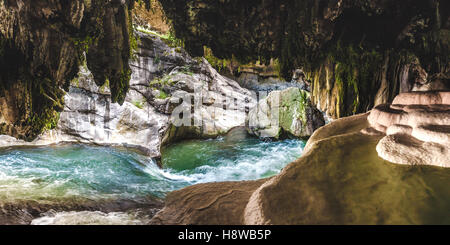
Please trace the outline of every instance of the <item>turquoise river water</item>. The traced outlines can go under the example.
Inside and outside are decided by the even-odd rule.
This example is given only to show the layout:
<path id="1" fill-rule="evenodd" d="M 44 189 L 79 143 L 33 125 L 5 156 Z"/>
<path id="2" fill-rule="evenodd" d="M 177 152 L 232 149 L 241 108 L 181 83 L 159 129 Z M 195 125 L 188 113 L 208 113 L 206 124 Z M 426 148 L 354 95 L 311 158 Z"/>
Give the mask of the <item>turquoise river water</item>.
<path id="1" fill-rule="evenodd" d="M 207 182 L 220 181 L 249 180 L 263 178 L 277 174 L 283 167 L 300 156 L 305 142 L 298 140 L 290 140 L 267 142 L 252 138 L 230 143 L 224 138 L 210 140 L 196 140 L 184 141 L 173 145 L 164 150 L 162 157 L 163 168 L 159 168 L 153 160 L 130 150 L 117 148 L 71 144 L 30 148 L 13 148 L 0 150 L 0 200 L 4 201 L 25 200 L 51 200 L 61 198 L 87 198 L 91 200 L 100 199 L 130 199 L 147 196 L 164 197 L 166 193 L 194 184 Z"/>

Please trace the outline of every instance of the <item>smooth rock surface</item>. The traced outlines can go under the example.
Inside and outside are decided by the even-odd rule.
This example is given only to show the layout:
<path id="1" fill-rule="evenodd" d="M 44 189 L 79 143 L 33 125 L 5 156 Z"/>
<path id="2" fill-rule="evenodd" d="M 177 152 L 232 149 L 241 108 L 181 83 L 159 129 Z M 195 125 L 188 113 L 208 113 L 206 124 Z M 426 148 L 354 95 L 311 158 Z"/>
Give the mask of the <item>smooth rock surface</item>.
<path id="1" fill-rule="evenodd" d="M 122 106 L 117 103 L 112 103 L 108 88 L 99 88 L 93 80 L 92 76 L 88 70 L 82 70 L 77 81 L 73 82 L 68 93 L 65 96 L 65 103 L 64 110 L 60 115 L 60 119 L 57 128 L 46 132 L 35 140 L 35 143 L 39 145 L 51 143 L 66 142 L 76 142 L 106 145 L 118 145 L 137 148 L 146 154 L 152 157 L 158 157 L 160 154 L 160 142 L 164 131 L 168 123 L 168 116 L 156 112 L 155 109 L 147 104 L 140 108 L 133 104 L 129 101 L 125 101 Z"/>
<path id="2" fill-rule="evenodd" d="M 376 148 L 380 157 L 395 163 L 410 165 L 432 165 L 442 167 L 450 167 L 450 92 L 438 92 L 431 91 L 427 92 L 418 92 L 402 93 L 395 98 L 392 105 L 386 104 L 379 105 L 372 110 L 368 118 L 370 125 L 375 129 L 386 135 L 378 144 Z"/>
<path id="3" fill-rule="evenodd" d="M 243 223 L 244 211 L 247 202 L 253 191 L 259 187 L 265 180 L 254 181 L 232 182 L 223 182 L 200 184 L 188 187 L 181 190 L 170 193 L 165 200 L 166 206 L 154 216 L 149 224 L 168 225 L 187 225 L 191 224 L 206 225 L 238 225 Z"/>
<path id="4" fill-rule="evenodd" d="M 266 98 L 262 99 L 258 102 L 258 106 L 250 111 L 248 121 L 248 129 L 251 134 L 261 137 L 279 138 L 288 136 L 303 137 L 311 136 L 314 131 L 325 124 L 322 113 L 312 105 L 309 99 L 309 92 L 297 88 L 290 88 L 280 91 L 272 91 Z"/>

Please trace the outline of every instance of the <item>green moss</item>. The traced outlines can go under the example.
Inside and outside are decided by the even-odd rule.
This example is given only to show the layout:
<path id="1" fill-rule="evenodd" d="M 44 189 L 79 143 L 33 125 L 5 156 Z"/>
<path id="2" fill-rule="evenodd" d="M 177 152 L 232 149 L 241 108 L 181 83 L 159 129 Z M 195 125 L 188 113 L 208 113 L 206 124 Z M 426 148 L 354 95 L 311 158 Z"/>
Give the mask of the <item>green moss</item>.
<path id="1" fill-rule="evenodd" d="M 194 74 L 191 67 L 192 66 L 186 65 L 182 67 L 181 67 L 178 72 L 173 73 L 164 75 L 163 77 L 158 77 L 149 82 L 150 87 L 157 88 L 161 88 L 165 86 L 170 86 L 174 85 L 175 81 L 172 80 L 173 77 L 179 74 L 185 74 L 191 76 L 195 75 Z"/>
<path id="2" fill-rule="evenodd" d="M 32 100 L 27 106 L 28 116 L 23 123 L 25 125 L 29 128 L 26 133 L 27 134 L 19 137 L 29 140 L 33 140 L 36 135 L 40 135 L 43 131 L 52 129 L 56 127 L 59 120 L 60 113 L 64 108 L 64 91 L 58 88 L 53 86 L 53 82 L 48 79 L 43 79 L 41 82 L 32 82 L 30 89 Z"/>
<path id="3" fill-rule="evenodd" d="M 173 84 L 172 77 L 173 76 L 169 74 L 165 74 L 162 78 L 156 78 L 153 80 L 149 82 L 150 87 L 161 87 L 165 85 L 169 85 L 169 86 Z"/>
<path id="4" fill-rule="evenodd" d="M 78 87 L 79 87 L 79 79 L 80 78 L 76 77 L 75 78 L 71 80 L 71 83 L 70 81 L 71 86 Z"/>
<path id="5" fill-rule="evenodd" d="M 179 71 L 184 74 L 192 76 L 195 73 L 193 73 L 191 65 L 184 65 L 184 67 L 183 65 Z"/>
<path id="6" fill-rule="evenodd" d="M 127 68 L 121 72 L 121 73 L 118 80 L 114 82 L 110 81 L 111 97 L 113 103 L 118 102 L 116 103 L 123 104 L 124 101 L 126 96 L 126 92 L 128 91 L 129 85 L 129 81 L 131 78 L 131 73 L 132 73 L 131 69 Z"/>
<path id="7" fill-rule="evenodd" d="M 141 109 L 143 109 L 144 105 L 146 101 L 142 100 L 140 101 L 133 101 L 132 104 L 138 108 Z"/>
<path id="8" fill-rule="evenodd" d="M 292 127 L 294 121 L 300 120 L 304 129 L 304 125 L 307 125 L 307 110 L 309 102 L 310 93 L 304 90 L 301 90 L 297 88 L 291 88 L 287 90 L 280 92 L 280 101 L 279 120 L 280 126 L 284 131 L 294 135 L 297 133 L 292 130 L 294 130 Z"/>
<path id="9" fill-rule="evenodd" d="M 103 85 L 99 87 L 99 91 L 100 93 L 104 93 L 106 88 L 110 87 L 109 86 L 109 79 L 106 79 L 105 83 Z"/>
<path id="10" fill-rule="evenodd" d="M 163 90 L 159 90 L 159 94 L 157 98 L 160 99 L 165 99 L 169 97 L 169 95 L 165 92 Z"/>
<path id="11" fill-rule="evenodd" d="M 177 50 L 175 51 L 181 52 L 181 48 L 184 48 L 184 42 L 182 39 L 176 38 L 176 37 L 173 30 L 171 30 L 166 34 L 161 34 L 155 31 L 147 29 L 143 27 L 137 26 L 136 29 L 137 30 L 146 34 L 159 37 L 162 41 L 166 43 L 169 47 L 174 48 Z"/>
<path id="12" fill-rule="evenodd" d="M 228 64 L 232 62 L 231 61 L 227 59 L 220 59 L 215 56 L 214 55 L 211 49 L 205 46 L 204 47 L 204 52 L 203 56 L 210 64 L 210 65 L 218 71 L 220 72 L 227 68 Z"/>
<path id="13" fill-rule="evenodd" d="M 133 18 L 128 18 L 128 27 L 129 39 L 130 53 L 130 57 L 132 60 L 136 60 L 137 59 L 137 55 L 136 54 L 138 50 L 138 47 L 139 37 L 135 35 L 133 22 L 132 19 Z M 131 9 L 130 9 L 128 13 L 128 16 L 132 16 Z"/>
<path id="14" fill-rule="evenodd" d="M 279 63 L 279 59 L 274 59 L 273 63 L 274 69 L 276 74 L 279 79 L 282 79 L 282 66 L 280 62 Z"/>
<path id="15" fill-rule="evenodd" d="M 375 88 L 373 82 L 382 64 L 383 59 L 383 55 L 373 49 L 366 50 L 361 47 L 355 47 L 352 45 L 342 46 L 339 41 L 336 46 L 327 51 L 327 57 L 332 63 L 336 64 L 335 67 L 334 77 L 338 92 L 337 103 L 337 116 L 339 117 L 362 112 L 373 102 L 367 100 L 367 94 L 371 94 Z"/>
<path id="16" fill-rule="evenodd" d="M 26 123 L 31 126 L 32 130 L 33 133 L 38 134 L 42 133 L 42 132 L 56 128 L 57 124 L 59 120 L 60 113 L 51 109 L 47 109 L 40 115 L 36 114 L 29 118 L 28 119 Z M 32 137 L 32 135 L 29 136 Z"/>

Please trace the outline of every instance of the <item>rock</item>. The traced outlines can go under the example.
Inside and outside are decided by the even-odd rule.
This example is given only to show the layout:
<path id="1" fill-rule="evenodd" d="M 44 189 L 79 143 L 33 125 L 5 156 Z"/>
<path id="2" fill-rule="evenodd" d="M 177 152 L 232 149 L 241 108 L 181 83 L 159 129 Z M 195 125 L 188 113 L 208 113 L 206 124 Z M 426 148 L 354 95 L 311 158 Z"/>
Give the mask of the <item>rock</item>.
<path id="1" fill-rule="evenodd" d="M 34 140 L 40 133 L 56 124 L 58 113 L 63 110 L 64 100 L 64 90 L 68 90 L 69 82 L 77 75 L 78 69 L 82 61 L 87 59 L 88 66 L 96 78 L 98 84 L 101 85 L 108 79 L 111 90 L 112 101 L 123 102 L 128 85 L 130 69 L 128 63 L 132 48 L 130 44 L 129 14 L 133 1 L 89 1 L 75 0 L 71 1 L 53 0 L 44 0 L 37 2 L 30 0 L 20 0 L 18 1 L 1 1 L 0 10 L 0 134 L 6 134 L 29 141 Z M 87 58 L 83 59 L 83 55 L 88 47 Z"/>
<path id="2" fill-rule="evenodd" d="M 34 143 L 39 145 L 48 143 L 67 142 L 77 142 L 107 145 L 118 145 L 137 148 L 147 155 L 154 157 L 160 157 L 160 143 L 164 131 L 167 127 L 168 121 L 168 116 L 157 113 L 154 108 L 143 100 L 141 105 L 134 104 L 130 101 L 126 100 L 122 106 L 117 103 L 112 103 L 108 88 L 101 88 L 96 85 L 87 69 L 83 67 L 77 83 L 73 83 L 65 97 L 65 106 L 56 128 L 45 133 L 37 138 Z"/>
<path id="3" fill-rule="evenodd" d="M 153 225 L 190 225 L 194 224 L 209 225 L 219 224 L 224 225 L 235 225 L 242 224 L 245 206 L 249 197 L 265 180 L 254 181 L 234 182 L 200 184 L 169 193 L 165 200 L 166 206 L 154 216 L 150 222 Z"/>
<path id="4" fill-rule="evenodd" d="M 316 129 L 324 125 L 324 119 L 322 113 L 317 109 L 312 106 L 309 100 L 309 93 L 298 88 L 290 88 L 280 91 L 273 91 L 265 98 L 258 102 L 258 106 L 250 111 L 248 119 L 248 127 L 249 133 L 253 134 L 259 137 L 267 137 L 279 139 L 288 135 L 299 137 L 306 137 L 311 136 Z"/>
<path id="5" fill-rule="evenodd" d="M 133 71 L 130 82 L 130 89 L 127 93 L 123 104 L 113 103 L 110 86 L 98 86 L 87 66 L 81 66 L 77 78 L 72 80 L 68 91 L 64 97 L 65 103 L 55 129 L 44 132 L 32 142 L 28 143 L 8 137 L 0 137 L 0 146 L 23 145 L 44 145 L 62 142 L 76 142 L 106 145 L 117 145 L 136 148 L 145 154 L 151 157 L 159 158 L 161 145 L 183 138 L 207 138 L 225 134 L 231 129 L 238 126 L 244 126 L 248 110 L 256 105 L 255 95 L 248 90 L 242 88 L 233 80 L 223 77 L 212 68 L 206 60 L 194 60 L 182 49 L 171 48 L 157 36 L 138 33 L 140 41 L 136 59 L 131 61 L 130 66 Z"/>
<path id="6" fill-rule="evenodd" d="M 234 128 L 233 128 L 227 132 L 225 139 L 225 142 L 230 143 L 236 143 L 244 140 L 250 137 L 249 136 L 247 129 L 243 126 L 239 126 Z"/>
<path id="7" fill-rule="evenodd" d="M 392 103 L 392 104 L 397 105 L 435 105 L 439 104 L 450 105 L 450 96 L 448 90 L 447 92 L 443 91 L 426 91 L 426 92 L 404 93 L 397 95 L 394 99 Z"/>
<path id="8" fill-rule="evenodd" d="M 386 135 L 378 144 L 376 149 L 380 157 L 395 163 L 410 165 L 432 165 L 442 167 L 450 167 L 450 92 L 438 92 L 431 91 L 427 92 L 412 92 L 399 94 L 394 100 L 392 105 L 386 104 L 379 105 L 372 110 L 368 118 L 371 126 L 375 129 Z"/>
<path id="9" fill-rule="evenodd" d="M 152 220 L 151 224 L 245 224 L 250 225 L 273 224 L 277 225 L 324 224 L 445 224 L 450 221 L 447 215 L 449 202 L 448 178 L 450 177 L 448 169 L 434 168 L 412 168 L 391 163 L 379 157 L 376 148 L 377 144 L 385 136 L 381 134 L 366 134 L 361 131 L 370 126 L 367 119 L 369 112 L 336 120 L 320 128 L 310 137 L 301 157 L 284 168 L 277 176 L 257 182 L 209 183 L 191 186 L 169 194 L 165 206 Z"/>
<path id="10" fill-rule="evenodd" d="M 0 202 L 0 225 L 13 225 L 48 224 L 57 224 L 61 225 L 64 223 L 54 221 L 64 221 L 64 219 L 60 219 L 56 216 L 66 216 L 66 224 L 85 224 L 92 223 L 87 214 L 89 210 L 96 211 L 91 213 L 96 218 L 101 218 L 94 214 L 104 214 L 108 215 L 121 214 L 128 214 L 127 216 L 131 218 L 138 218 L 145 221 L 155 215 L 156 212 L 162 209 L 163 205 L 163 200 L 152 198 L 151 197 L 144 200 L 106 199 L 100 199 L 96 200 L 81 198 L 39 201 L 22 199 L 14 200 L 10 200 L 2 198 Z M 67 214 L 72 214 L 70 218 Z"/>
<path id="11" fill-rule="evenodd" d="M 237 4 L 231 4 L 227 1 L 220 1 L 214 4 L 205 0 L 188 0 L 184 1 L 160 0 L 165 13 L 171 21 L 178 36 L 185 41 L 186 50 L 197 57 L 204 54 L 204 46 L 208 47 L 215 56 L 227 59 L 227 64 L 234 64 L 236 60 L 253 61 L 268 65 L 273 60 L 277 61 L 276 70 L 285 80 L 290 79 L 298 65 L 304 65 L 305 82 L 311 82 L 311 101 L 319 109 L 334 119 L 365 112 L 377 104 L 390 103 L 397 94 L 410 91 L 437 90 L 450 90 L 449 50 L 450 50 L 448 17 L 445 13 L 449 6 L 446 0 L 435 0 L 428 4 L 415 0 L 406 0 L 399 4 L 393 4 L 389 1 L 348 0 L 294 1 L 289 0 L 241 1 Z M 256 74 L 242 76 L 245 83 L 261 79 Z M 408 14 L 403 14 L 404 5 L 410 7 Z"/>
<path id="12" fill-rule="evenodd" d="M 225 134 L 231 129 L 238 126 L 244 126 L 248 110 L 256 105 L 256 95 L 250 91 L 240 87 L 238 83 L 221 75 L 211 67 L 211 66 L 204 58 L 198 63 L 193 65 L 192 69 L 196 70 L 197 73 L 181 72 L 176 69 L 169 74 L 171 86 L 166 89 L 170 98 L 166 107 L 168 109 L 163 113 L 170 114 L 170 121 L 172 129 L 166 134 L 165 142 L 188 137 L 197 137 L 201 138 L 210 137 L 214 137 Z"/>
<path id="13" fill-rule="evenodd" d="M 292 82 L 288 82 L 280 78 L 268 77 L 269 78 L 262 77 L 260 74 L 242 72 L 242 74 L 238 77 L 236 81 L 243 87 L 260 93 L 266 95 L 272 91 L 279 90 L 283 90 L 292 87 L 297 87 L 304 90 L 308 90 L 309 89 L 306 84 L 293 78 Z"/>
<path id="14" fill-rule="evenodd" d="M 380 157 L 394 163 L 409 165 L 430 165 L 449 168 L 450 166 L 450 150 L 448 146 L 450 141 L 448 141 L 444 144 L 422 141 L 410 135 L 398 133 L 396 134 L 388 135 L 382 138 L 379 142 L 376 149 Z M 446 135 L 450 133 L 450 131 L 446 131 Z"/>

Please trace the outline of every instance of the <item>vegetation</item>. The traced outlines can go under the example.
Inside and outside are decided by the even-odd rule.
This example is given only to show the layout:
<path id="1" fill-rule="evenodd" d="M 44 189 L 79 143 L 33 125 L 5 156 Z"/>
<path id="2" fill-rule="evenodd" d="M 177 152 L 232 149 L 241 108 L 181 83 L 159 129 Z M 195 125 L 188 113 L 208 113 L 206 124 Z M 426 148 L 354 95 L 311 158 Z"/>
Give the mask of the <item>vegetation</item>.
<path id="1" fill-rule="evenodd" d="M 155 31 L 151 30 L 145 28 L 140 26 L 136 26 L 135 29 L 141 32 L 151 35 L 159 37 L 160 39 L 166 43 L 169 47 L 174 48 L 184 47 L 184 43 L 183 40 L 176 38 L 174 34 L 173 30 L 171 30 L 167 33 L 165 34 L 161 34 Z"/>
<path id="2" fill-rule="evenodd" d="M 298 106 L 298 113 L 299 111 L 298 119 L 300 119 L 302 121 L 303 125 L 306 125 L 307 123 L 306 109 L 308 105 L 309 101 L 310 93 L 304 90 L 300 90 L 300 96 Z"/>
<path id="3" fill-rule="evenodd" d="M 229 59 L 220 59 L 215 56 L 214 55 L 211 49 L 206 46 L 204 46 L 204 52 L 203 56 L 211 65 L 214 68 L 218 71 L 220 72 L 227 68 L 228 66 L 231 62 Z"/>
<path id="4" fill-rule="evenodd" d="M 340 115 L 355 114 L 364 111 L 367 105 L 362 105 L 361 103 L 365 98 L 361 97 L 367 94 L 370 94 L 374 88 L 372 81 L 378 71 L 380 70 L 383 59 L 383 55 L 373 49 L 369 49 L 367 50 L 362 47 L 355 47 L 352 45 L 342 45 L 339 41 L 336 46 L 327 52 L 327 57 L 331 62 L 335 64 L 335 86 L 337 86 L 339 90 L 338 103 L 339 107 L 346 108 L 346 111 L 339 112 Z"/>
<path id="5" fill-rule="evenodd" d="M 132 104 L 138 108 L 141 109 L 143 109 L 146 102 L 145 100 L 136 100 L 138 101 L 133 101 Z"/>
<path id="6" fill-rule="evenodd" d="M 169 95 L 165 92 L 163 90 L 159 90 L 159 95 L 156 97 L 159 99 L 165 99 L 169 97 Z"/>

